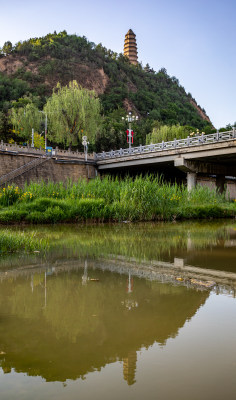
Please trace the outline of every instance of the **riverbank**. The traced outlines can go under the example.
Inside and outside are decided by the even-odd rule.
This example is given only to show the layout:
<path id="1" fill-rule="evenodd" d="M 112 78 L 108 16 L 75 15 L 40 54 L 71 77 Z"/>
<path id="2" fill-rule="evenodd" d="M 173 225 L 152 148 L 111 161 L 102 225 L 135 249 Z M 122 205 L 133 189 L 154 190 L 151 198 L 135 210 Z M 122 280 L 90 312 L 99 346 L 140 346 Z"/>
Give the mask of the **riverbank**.
<path id="1" fill-rule="evenodd" d="M 82 180 L 77 183 L 68 182 L 67 184 L 50 182 L 32 183 L 21 189 L 13 184 L 0 190 L 0 224 L 26 223 L 33 224 L 71 222 L 79 222 L 92 221 L 97 222 L 144 221 L 166 221 L 188 219 L 227 218 L 236 216 L 236 202 L 227 200 L 227 193 L 221 194 L 206 187 L 198 186 L 188 194 L 186 186 L 181 185 L 164 183 L 159 177 L 148 176 L 132 179 L 128 177 L 122 180 L 116 178 L 106 177 L 102 179 L 98 178 L 90 181 Z"/>

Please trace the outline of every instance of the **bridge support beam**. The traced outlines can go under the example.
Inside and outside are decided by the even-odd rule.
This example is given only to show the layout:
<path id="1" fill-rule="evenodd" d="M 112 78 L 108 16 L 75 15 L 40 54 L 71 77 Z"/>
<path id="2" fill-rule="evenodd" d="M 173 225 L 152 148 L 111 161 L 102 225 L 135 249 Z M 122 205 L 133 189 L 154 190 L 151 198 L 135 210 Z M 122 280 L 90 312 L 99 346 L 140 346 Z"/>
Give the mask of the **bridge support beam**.
<path id="1" fill-rule="evenodd" d="M 197 174 L 194 172 L 187 172 L 187 188 L 189 192 L 194 188 L 195 188 L 197 180 Z"/>
<path id="2" fill-rule="evenodd" d="M 212 175 L 216 175 L 222 177 L 227 175 L 230 176 L 236 176 L 236 169 L 235 165 L 225 165 L 206 162 L 189 160 L 182 157 L 181 157 L 174 159 L 174 163 L 175 167 L 176 167 L 184 172 L 194 172 L 204 174 Z"/>
<path id="3" fill-rule="evenodd" d="M 196 186 L 197 174 L 198 173 L 209 175 L 216 175 L 216 187 L 219 193 L 223 193 L 225 188 L 225 176 L 227 175 L 231 176 L 232 175 L 236 176 L 236 171 L 235 166 L 222 165 L 218 164 L 219 165 L 199 161 L 195 161 L 187 160 L 182 157 L 174 159 L 174 165 L 183 172 L 187 173 L 187 185 L 188 191 L 192 190 Z"/>

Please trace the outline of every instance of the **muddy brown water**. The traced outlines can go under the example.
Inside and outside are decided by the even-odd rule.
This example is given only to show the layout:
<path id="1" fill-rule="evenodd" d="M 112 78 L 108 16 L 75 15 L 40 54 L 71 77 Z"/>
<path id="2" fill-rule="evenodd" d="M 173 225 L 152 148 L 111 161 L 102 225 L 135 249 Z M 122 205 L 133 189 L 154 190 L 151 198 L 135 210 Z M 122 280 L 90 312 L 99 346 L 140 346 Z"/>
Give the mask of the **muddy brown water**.
<path id="1" fill-rule="evenodd" d="M 201 223 L 130 224 L 95 226 L 77 226 L 27 227 L 25 231 L 34 230 L 39 237 L 47 237 L 52 245 L 48 253 L 20 254 L 1 258 L 0 263 L 0 400 L 83 399 L 178 399 L 235 399 L 236 393 L 236 223 L 232 221 L 208 222 Z M 208 290 L 203 284 L 210 280 L 212 284 Z"/>

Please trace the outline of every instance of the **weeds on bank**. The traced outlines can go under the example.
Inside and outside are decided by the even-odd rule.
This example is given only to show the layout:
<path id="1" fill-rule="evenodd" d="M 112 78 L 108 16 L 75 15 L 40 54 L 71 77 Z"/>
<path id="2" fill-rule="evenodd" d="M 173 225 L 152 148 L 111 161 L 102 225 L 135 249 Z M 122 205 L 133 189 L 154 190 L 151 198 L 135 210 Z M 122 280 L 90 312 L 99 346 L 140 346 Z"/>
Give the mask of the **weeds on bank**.
<path id="1" fill-rule="evenodd" d="M 45 240 L 36 236 L 35 233 L 15 232 L 5 230 L 0 232 L 0 255 L 12 252 L 21 251 L 45 251 L 48 247 L 48 242 Z"/>
<path id="2" fill-rule="evenodd" d="M 156 220 L 168 220 L 182 218 L 216 218 L 236 215 L 236 204 L 228 201 L 225 196 L 210 188 L 198 186 L 188 194 L 186 187 L 182 185 L 164 183 L 160 177 L 149 176 L 132 178 L 128 177 L 122 180 L 109 177 L 99 178 L 89 181 L 81 180 L 77 183 L 67 182 L 67 184 L 49 182 L 31 183 L 22 189 L 12 185 L 0 190 L 0 223 L 9 223 L 25 221 L 32 223 L 49 223 L 94 220 L 102 221 L 111 220 L 115 221 L 128 220 L 132 221 L 141 220 L 145 221 Z"/>

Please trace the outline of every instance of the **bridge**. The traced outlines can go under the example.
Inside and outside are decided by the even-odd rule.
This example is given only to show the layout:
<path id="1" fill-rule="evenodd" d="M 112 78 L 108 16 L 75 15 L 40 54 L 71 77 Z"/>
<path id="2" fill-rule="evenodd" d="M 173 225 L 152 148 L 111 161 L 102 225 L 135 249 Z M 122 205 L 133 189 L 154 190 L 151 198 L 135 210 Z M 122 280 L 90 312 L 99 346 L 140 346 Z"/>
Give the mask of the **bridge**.
<path id="1" fill-rule="evenodd" d="M 187 138 L 147 145 L 142 145 L 135 147 L 100 153 L 89 154 L 86 161 L 84 153 L 54 149 L 52 156 L 48 158 L 45 154 L 45 150 L 10 144 L 0 143 L 0 185 L 5 185 L 11 182 L 22 184 L 27 180 L 40 180 L 65 181 L 69 178 L 76 181 L 81 177 L 89 179 L 95 177 L 97 173 L 124 174 L 128 173 L 133 174 L 149 172 L 157 172 L 171 181 L 186 182 L 190 191 L 197 183 L 211 185 L 214 180 L 219 192 L 223 191 L 226 184 L 231 198 L 236 198 L 236 129 L 225 132 L 218 132 L 208 135 L 203 134 Z"/>
<path id="2" fill-rule="evenodd" d="M 236 177 L 236 130 L 234 129 L 226 132 L 221 132 L 217 131 L 216 133 L 207 135 L 203 134 L 192 137 L 188 136 L 187 138 L 154 144 L 144 146 L 142 145 L 135 147 L 100 153 L 95 154 L 95 160 L 97 164 L 98 171 L 111 173 L 114 171 L 129 171 L 133 169 L 139 170 L 144 170 L 150 168 L 162 172 L 166 170 L 171 171 L 171 174 L 175 175 L 177 169 L 183 173 L 187 174 L 187 181 L 188 189 L 191 190 L 196 184 L 198 174 L 202 176 L 216 176 L 216 185 L 220 191 L 223 191 L 225 183 L 225 177 Z"/>

